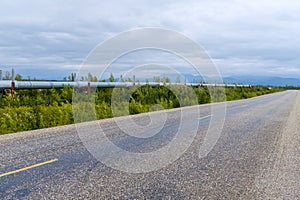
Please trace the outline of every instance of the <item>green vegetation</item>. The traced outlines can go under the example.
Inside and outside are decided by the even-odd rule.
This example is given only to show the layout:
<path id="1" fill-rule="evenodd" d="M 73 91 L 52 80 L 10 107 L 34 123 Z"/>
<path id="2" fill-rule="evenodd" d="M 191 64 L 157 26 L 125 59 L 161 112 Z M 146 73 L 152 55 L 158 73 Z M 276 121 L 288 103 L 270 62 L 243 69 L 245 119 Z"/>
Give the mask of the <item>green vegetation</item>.
<path id="1" fill-rule="evenodd" d="M 274 88 L 259 86 L 255 86 L 251 87 L 229 87 L 225 88 L 226 92 L 226 100 L 228 101 L 242 99 L 250 98 L 258 96 L 272 93 L 277 92 L 284 91 L 284 89 L 282 88 Z"/>
<path id="2" fill-rule="evenodd" d="M 149 86 L 142 87 L 122 88 L 115 89 L 111 88 L 98 88 L 93 97 L 85 93 L 77 94 L 73 97 L 79 99 L 84 98 L 84 102 L 72 103 L 73 93 L 73 88 L 67 87 L 60 89 L 20 90 L 16 91 L 16 98 L 4 95 L 0 96 L 0 134 L 30 130 L 74 123 L 73 109 L 84 108 L 88 110 L 95 109 L 95 116 L 89 116 L 90 113 L 82 112 L 74 118 L 80 121 L 86 121 L 96 119 L 101 119 L 131 114 L 135 114 L 162 109 L 168 109 L 185 106 L 214 102 L 221 101 L 225 99 L 211 99 L 208 87 L 188 87 L 188 89 L 184 86 L 172 86 L 168 87 L 162 86 L 153 87 Z M 249 98 L 265 94 L 281 91 L 284 89 L 255 86 L 250 88 L 242 87 L 231 87 L 225 88 L 227 100 L 232 100 Z M 214 93 L 220 93 L 219 88 L 212 88 Z M 114 81 L 114 77 L 110 76 L 110 81 Z M 197 94 L 193 98 L 193 94 Z"/>

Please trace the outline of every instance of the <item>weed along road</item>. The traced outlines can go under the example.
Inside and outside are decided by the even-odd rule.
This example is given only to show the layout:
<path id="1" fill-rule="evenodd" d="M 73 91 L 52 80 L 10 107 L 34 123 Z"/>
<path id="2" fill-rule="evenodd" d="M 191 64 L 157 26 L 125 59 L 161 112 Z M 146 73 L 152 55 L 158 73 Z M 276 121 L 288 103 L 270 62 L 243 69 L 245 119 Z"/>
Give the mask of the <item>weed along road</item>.
<path id="1" fill-rule="evenodd" d="M 86 138 L 93 133 L 93 127 L 99 123 L 108 139 L 124 150 L 141 154 L 162 148 L 176 137 L 173 133 L 179 129 L 179 120 L 186 120 L 186 129 L 196 121 L 199 125 L 196 136 L 185 152 L 171 163 L 159 169 L 143 173 L 130 173 L 111 167 L 97 159 L 87 150 L 74 125 L 4 135 L 0 136 L 0 199 L 113 199 L 117 198 L 126 199 L 278 199 L 300 199 L 300 193 L 300 106 L 300 93 L 296 91 L 287 91 L 243 100 L 227 102 L 225 121 L 221 134 L 211 151 L 204 158 L 199 158 L 199 150 L 209 126 L 212 115 L 211 110 L 211 105 L 200 105 L 200 117 L 193 118 L 194 107 L 186 107 L 181 109 L 191 113 L 189 117 L 180 117 L 180 109 L 164 111 L 164 115 L 157 114 L 155 119 L 159 121 L 165 121 L 164 126 L 158 134 L 152 135 L 151 130 L 146 131 L 140 138 L 124 135 L 114 120 L 110 119 L 87 123 Z M 132 117 L 138 124 L 146 127 L 149 122 L 149 114 L 141 114 Z M 120 122 L 125 123 L 130 117 L 121 117 Z M 161 155 L 161 160 L 168 159 L 167 155 Z M 100 145 L 106 145 L 107 141 L 100 141 Z"/>

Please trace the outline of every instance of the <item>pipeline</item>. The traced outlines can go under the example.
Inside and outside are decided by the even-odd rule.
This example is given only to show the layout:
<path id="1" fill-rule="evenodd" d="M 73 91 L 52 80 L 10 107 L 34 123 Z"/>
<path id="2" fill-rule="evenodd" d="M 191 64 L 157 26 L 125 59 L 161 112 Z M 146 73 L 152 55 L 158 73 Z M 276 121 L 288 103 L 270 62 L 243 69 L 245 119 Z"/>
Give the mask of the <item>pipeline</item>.
<path id="1" fill-rule="evenodd" d="M 180 85 L 194 86 L 223 87 L 251 87 L 251 85 L 247 85 L 227 84 L 212 84 L 190 83 L 171 83 L 143 82 L 90 82 L 86 81 L 72 82 L 67 82 L 45 81 L 19 81 L 3 80 L 1 81 L 0 82 L 0 89 L 12 89 L 12 85 L 15 90 L 22 89 L 43 89 L 60 88 L 64 88 L 65 86 L 69 86 L 75 88 L 114 88 L 114 87 L 118 88 L 122 88 L 131 87 L 135 85 L 140 86 L 151 85 L 149 86 Z"/>

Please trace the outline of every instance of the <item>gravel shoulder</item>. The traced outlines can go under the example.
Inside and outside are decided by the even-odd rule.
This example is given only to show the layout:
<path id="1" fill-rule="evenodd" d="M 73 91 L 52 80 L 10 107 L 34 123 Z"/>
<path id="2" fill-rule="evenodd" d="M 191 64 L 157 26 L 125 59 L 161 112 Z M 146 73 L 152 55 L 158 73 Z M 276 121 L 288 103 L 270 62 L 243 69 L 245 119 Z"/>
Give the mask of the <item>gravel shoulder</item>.
<path id="1" fill-rule="evenodd" d="M 275 161 L 273 167 L 266 170 L 264 174 L 257 178 L 257 185 L 261 192 L 260 199 L 300 199 L 300 145 L 300 92 L 298 92 L 297 97 L 291 112 L 289 116 L 286 124 L 278 141 L 278 147 L 274 153 Z"/>

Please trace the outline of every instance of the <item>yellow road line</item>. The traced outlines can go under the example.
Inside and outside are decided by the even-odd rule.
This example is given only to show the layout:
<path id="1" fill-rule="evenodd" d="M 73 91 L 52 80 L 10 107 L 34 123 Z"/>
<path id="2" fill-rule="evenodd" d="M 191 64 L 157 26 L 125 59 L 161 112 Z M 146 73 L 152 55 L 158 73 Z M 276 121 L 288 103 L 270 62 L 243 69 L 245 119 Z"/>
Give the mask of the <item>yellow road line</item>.
<path id="1" fill-rule="evenodd" d="M 54 159 L 40 163 L 30 166 L 16 170 L 1 174 L 0 173 L 0 177 L 2 177 L 17 173 L 23 171 L 38 167 L 44 165 L 52 163 L 58 161 L 58 159 Z"/>
<path id="2" fill-rule="evenodd" d="M 212 117 L 212 115 L 207 115 L 209 116 L 206 116 L 198 118 L 198 120 L 206 119 L 207 118 Z"/>

